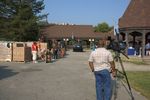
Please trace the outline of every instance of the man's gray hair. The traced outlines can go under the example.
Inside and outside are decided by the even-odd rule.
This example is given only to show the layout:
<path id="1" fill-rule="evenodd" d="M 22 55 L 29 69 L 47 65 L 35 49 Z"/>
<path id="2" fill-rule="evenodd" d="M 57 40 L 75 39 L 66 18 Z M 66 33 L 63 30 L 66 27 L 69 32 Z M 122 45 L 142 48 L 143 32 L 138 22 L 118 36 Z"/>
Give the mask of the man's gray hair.
<path id="1" fill-rule="evenodd" d="M 96 43 L 97 47 L 106 47 L 106 40 L 102 40 L 104 39 L 100 40 L 97 42 Z"/>

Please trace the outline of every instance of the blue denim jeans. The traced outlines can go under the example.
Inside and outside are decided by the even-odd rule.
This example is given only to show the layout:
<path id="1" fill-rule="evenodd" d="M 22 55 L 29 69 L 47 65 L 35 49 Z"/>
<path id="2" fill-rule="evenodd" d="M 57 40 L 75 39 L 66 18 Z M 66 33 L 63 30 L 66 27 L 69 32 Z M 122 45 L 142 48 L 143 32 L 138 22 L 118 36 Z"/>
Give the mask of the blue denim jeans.
<path id="1" fill-rule="evenodd" d="M 96 86 L 96 90 L 97 100 L 110 100 L 111 98 L 111 77 L 109 71 L 106 69 L 99 71 L 95 71 L 94 74 L 95 74 Z"/>

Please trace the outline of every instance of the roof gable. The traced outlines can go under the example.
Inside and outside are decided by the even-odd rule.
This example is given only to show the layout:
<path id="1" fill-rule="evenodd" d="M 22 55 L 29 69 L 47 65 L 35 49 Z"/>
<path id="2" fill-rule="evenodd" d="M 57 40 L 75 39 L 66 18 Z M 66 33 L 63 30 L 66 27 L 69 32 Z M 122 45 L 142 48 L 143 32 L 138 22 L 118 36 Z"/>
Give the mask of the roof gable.
<path id="1" fill-rule="evenodd" d="M 142 27 L 140 28 L 145 27 L 150 27 L 150 5 L 149 7 L 150 3 L 150 0 L 131 0 L 131 1 L 122 17 L 119 19 L 119 28 L 124 28 L 131 27 L 131 28 L 138 27 Z"/>

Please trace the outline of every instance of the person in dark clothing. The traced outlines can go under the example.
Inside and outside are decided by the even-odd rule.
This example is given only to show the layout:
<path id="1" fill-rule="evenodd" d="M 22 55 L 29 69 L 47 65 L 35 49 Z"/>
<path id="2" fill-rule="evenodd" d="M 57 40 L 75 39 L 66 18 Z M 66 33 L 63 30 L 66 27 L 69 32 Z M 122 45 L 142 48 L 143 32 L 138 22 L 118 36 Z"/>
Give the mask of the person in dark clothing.
<path id="1" fill-rule="evenodd" d="M 134 49 L 135 47 L 136 55 L 139 55 L 140 51 L 140 44 L 138 43 L 136 43 Z"/>
<path id="2" fill-rule="evenodd" d="M 54 59 L 58 59 L 58 50 L 56 46 L 54 49 Z"/>

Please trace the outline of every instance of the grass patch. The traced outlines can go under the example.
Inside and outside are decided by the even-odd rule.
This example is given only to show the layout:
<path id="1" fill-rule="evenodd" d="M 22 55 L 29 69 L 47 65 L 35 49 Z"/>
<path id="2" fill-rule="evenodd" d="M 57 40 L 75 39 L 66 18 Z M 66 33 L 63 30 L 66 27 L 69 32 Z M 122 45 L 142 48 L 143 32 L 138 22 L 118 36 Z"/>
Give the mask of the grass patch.
<path id="1" fill-rule="evenodd" d="M 129 57 L 129 59 L 122 55 L 121 56 L 122 61 L 127 62 L 133 63 L 139 65 L 149 65 L 140 58 L 136 56 L 131 57 L 133 56 Z"/>
<path id="2" fill-rule="evenodd" d="M 120 56 L 122 61 L 124 62 L 128 62 L 133 63 L 139 65 L 149 65 L 149 64 L 145 62 L 140 58 L 142 57 L 134 56 L 129 56 L 128 55 L 129 59 L 126 57 L 121 53 L 120 53 L 119 57 Z M 116 56 L 115 52 L 111 51 L 114 58 Z"/>
<path id="3" fill-rule="evenodd" d="M 138 91 L 143 95 L 147 97 L 148 100 L 150 100 L 150 71 L 148 72 L 127 72 L 127 75 L 130 83 L 133 88 Z"/>

